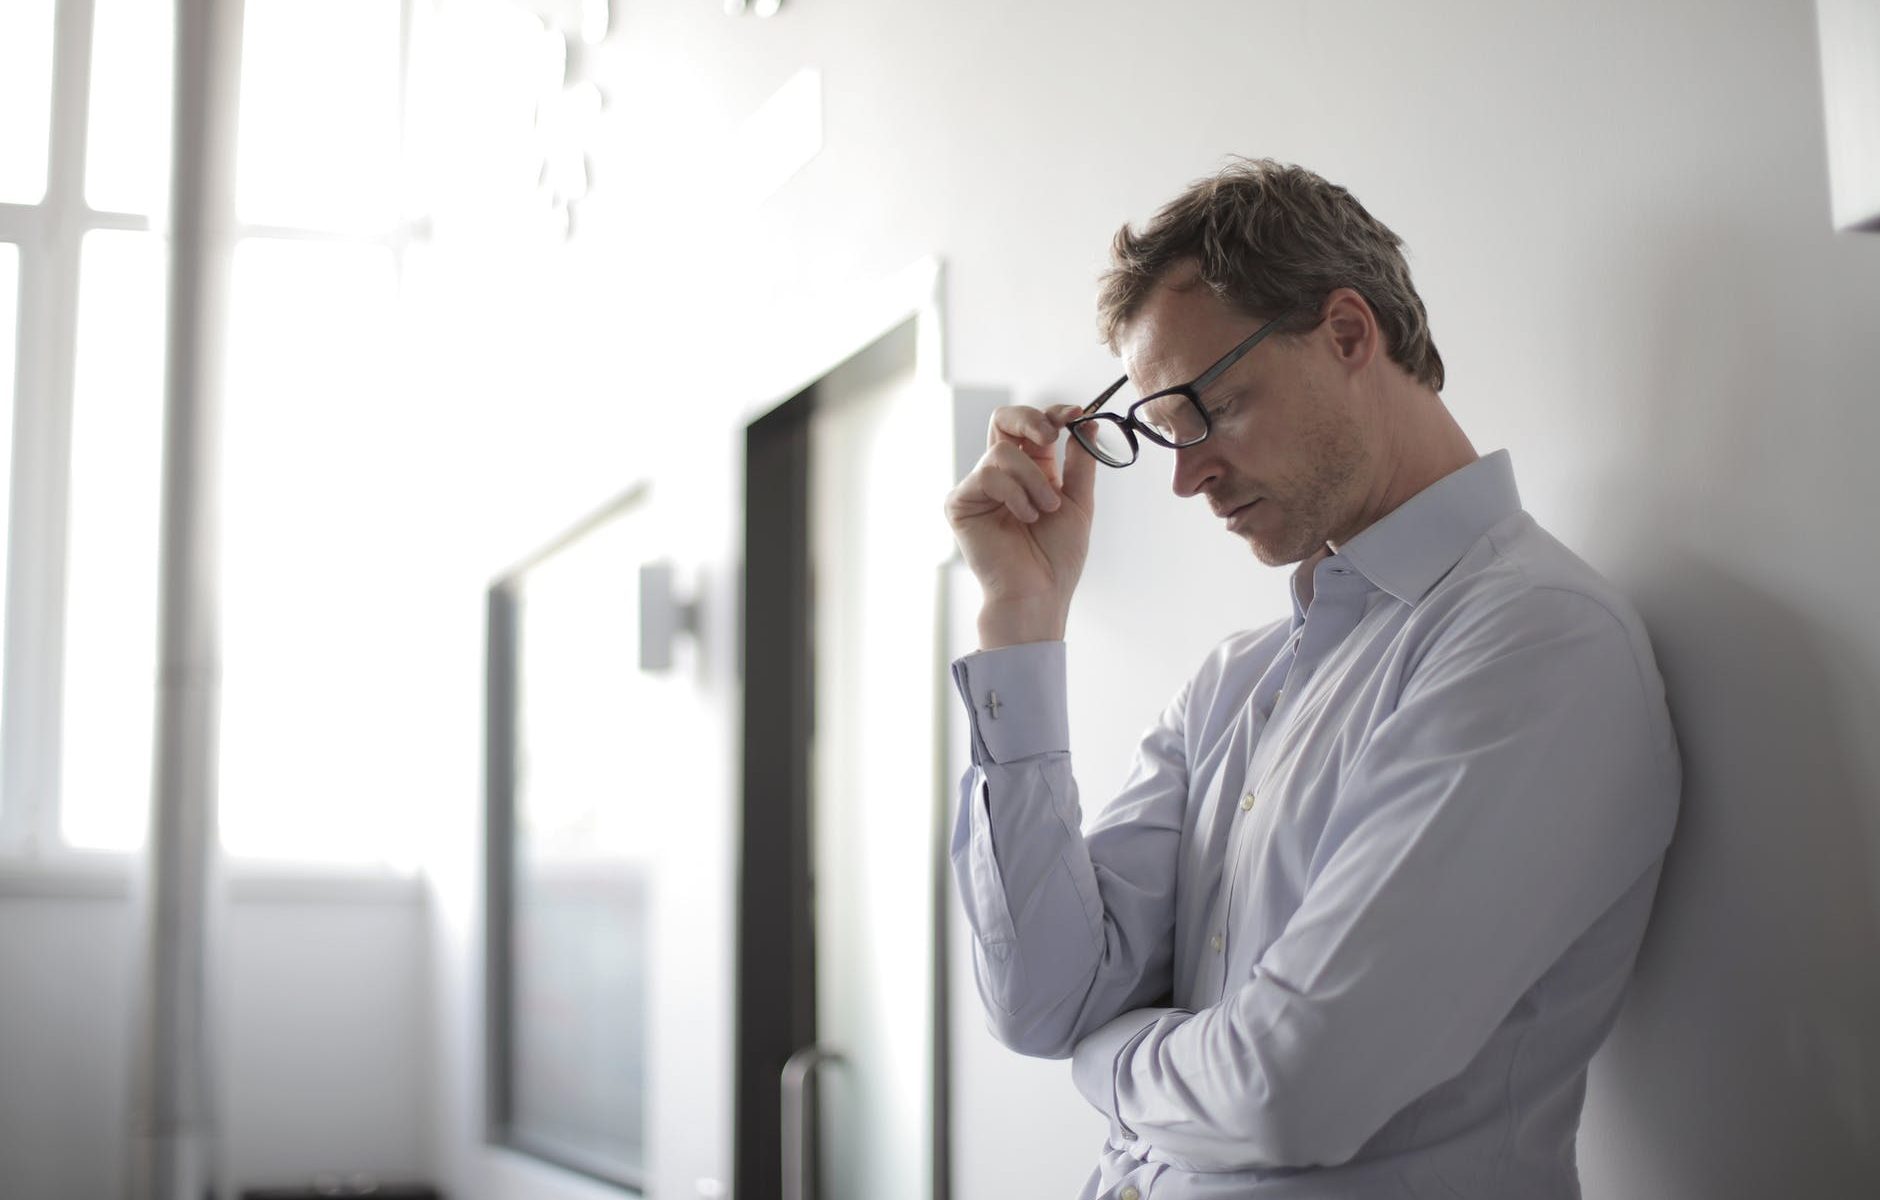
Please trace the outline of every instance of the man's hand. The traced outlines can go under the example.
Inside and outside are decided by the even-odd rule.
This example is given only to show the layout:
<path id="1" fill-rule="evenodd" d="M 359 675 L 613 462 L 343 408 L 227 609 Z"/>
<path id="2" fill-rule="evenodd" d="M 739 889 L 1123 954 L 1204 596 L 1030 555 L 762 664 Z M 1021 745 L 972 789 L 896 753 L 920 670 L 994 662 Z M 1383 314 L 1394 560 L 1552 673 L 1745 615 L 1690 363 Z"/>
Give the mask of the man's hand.
<path id="1" fill-rule="evenodd" d="M 1092 516 L 1096 460 L 1069 438 L 1060 472 L 1056 447 L 1064 426 L 1082 411 L 1075 405 L 1059 405 L 1043 410 L 1017 405 L 996 409 L 989 425 L 988 449 L 972 472 L 948 495 L 944 508 L 965 560 L 981 584 L 984 597 L 979 623 L 981 649 L 1062 638 L 1071 599 L 1086 559 Z"/>

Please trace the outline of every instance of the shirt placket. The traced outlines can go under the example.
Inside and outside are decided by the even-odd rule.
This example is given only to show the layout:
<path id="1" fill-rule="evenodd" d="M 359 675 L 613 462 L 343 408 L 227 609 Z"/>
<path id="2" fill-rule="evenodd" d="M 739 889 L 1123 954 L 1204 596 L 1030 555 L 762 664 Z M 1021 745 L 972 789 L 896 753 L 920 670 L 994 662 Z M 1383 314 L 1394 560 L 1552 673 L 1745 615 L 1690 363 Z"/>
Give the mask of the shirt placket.
<path id="1" fill-rule="evenodd" d="M 1286 696 L 1296 695 L 1309 683 L 1328 655 L 1353 631 L 1363 614 L 1364 579 L 1335 557 L 1325 560 L 1315 574 L 1314 597 L 1305 618 L 1256 688 L 1250 702 L 1265 712 L 1264 726 L 1250 746 L 1244 785 L 1215 904 L 1211 906 L 1208 936 L 1197 996 L 1225 997 L 1228 953 L 1234 933 L 1234 904 L 1244 863 L 1251 857 L 1249 839 L 1262 788 L 1284 750 L 1298 708 L 1288 705 Z"/>

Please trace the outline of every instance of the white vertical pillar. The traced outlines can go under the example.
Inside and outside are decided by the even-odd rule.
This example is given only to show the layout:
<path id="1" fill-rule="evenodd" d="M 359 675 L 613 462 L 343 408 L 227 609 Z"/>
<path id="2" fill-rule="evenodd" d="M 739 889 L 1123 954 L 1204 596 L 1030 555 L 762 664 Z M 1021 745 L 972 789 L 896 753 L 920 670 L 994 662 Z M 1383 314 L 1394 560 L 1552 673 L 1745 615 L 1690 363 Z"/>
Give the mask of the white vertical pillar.
<path id="1" fill-rule="evenodd" d="M 219 686 L 217 516 L 219 397 L 233 210 L 233 157 L 242 0 L 177 0 L 174 128 L 170 214 L 170 257 L 159 595 L 159 679 L 148 865 L 139 890 L 143 961 L 135 1043 L 129 1195 L 136 1200 L 201 1200 L 220 1191 L 214 1038 L 218 888 L 216 814 L 217 713 Z"/>

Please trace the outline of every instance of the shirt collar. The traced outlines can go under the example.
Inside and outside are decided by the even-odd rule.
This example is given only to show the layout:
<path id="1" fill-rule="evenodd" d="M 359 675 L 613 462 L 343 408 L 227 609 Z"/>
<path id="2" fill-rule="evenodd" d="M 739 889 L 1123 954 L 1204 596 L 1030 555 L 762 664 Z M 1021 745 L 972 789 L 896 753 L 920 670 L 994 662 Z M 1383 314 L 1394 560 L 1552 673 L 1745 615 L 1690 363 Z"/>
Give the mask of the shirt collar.
<path id="1" fill-rule="evenodd" d="M 1405 603 L 1415 605 L 1490 528 L 1522 509 L 1508 452 L 1500 449 L 1438 480 L 1356 535 L 1332 559 L 1343 559 L 1374 584 Z M 1318 556 L 1302 562 L 1299 571 L 1317 569 Z M 1293 592 L 1296 609 L 1300 608 L 1296 578 Z"/>

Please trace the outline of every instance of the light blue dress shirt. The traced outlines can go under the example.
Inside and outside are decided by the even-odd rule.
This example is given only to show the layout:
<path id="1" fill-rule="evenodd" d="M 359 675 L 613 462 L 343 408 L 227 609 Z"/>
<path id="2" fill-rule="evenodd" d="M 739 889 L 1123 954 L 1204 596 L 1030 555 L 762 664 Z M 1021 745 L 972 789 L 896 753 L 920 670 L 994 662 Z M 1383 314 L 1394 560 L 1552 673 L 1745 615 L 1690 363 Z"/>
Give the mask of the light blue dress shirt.
<path id="1" fill-rule="evenodd" d="M 1035 643 L 965 656 L 953 668 L 971 723 L 974 765 L 964 781 L 950 852 L 974 939 L 977 984 L 994 1034 L 1022 1054 L 1072 1058 L 1075 1086 L 1110 1120 L 1109 1137 L 1083 1200 L 1578 1198 L 1575 1146 L 1588 1062 L 1613 1025 L 1642 936 L 1677 813 L 1681 771 L 1660 677 L 1641 621 L 1622 595 L 1522 511 L 1506 451 L 1484 457 L 1430 486 L 1331 554 L 1326 550 L 1294 571 L 1292 618 L 1228 639 L 1210 656 L 1145 736 L 1125 786 L 1085 832 L 1068 750 L 1063 643 Z"/>

